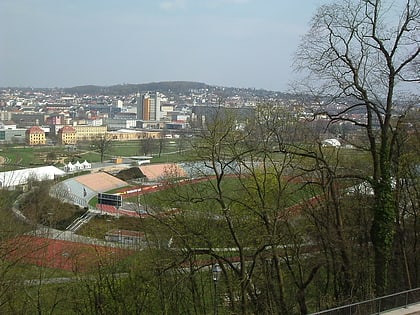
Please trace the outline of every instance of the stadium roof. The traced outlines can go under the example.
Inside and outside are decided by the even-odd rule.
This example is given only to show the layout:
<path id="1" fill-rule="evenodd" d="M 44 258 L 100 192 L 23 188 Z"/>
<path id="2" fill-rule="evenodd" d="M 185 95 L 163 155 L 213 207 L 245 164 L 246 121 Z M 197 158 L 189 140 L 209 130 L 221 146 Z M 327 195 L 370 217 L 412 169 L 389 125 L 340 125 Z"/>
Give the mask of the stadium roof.
<path id="1" fill-rule="evenodd" d="M 94 191 L 100 192 L 104 192 L 112 190 L 118 188 L 123 187 L 128 185 L 126 182 L 117 178 L 116 177 L 104 172 L 99 172 L 95 173 L 79 176 L 73 179 L 80 184 L 85 186 Z"/>

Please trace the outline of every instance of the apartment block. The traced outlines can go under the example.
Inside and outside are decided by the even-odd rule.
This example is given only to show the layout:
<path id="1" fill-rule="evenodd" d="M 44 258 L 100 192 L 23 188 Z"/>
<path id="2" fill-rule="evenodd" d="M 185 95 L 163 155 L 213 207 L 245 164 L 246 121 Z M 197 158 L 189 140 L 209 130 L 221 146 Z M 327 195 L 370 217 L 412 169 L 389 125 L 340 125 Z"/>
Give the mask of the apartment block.
<path id="1" fill-rule="evenodd" d="M 59 143 L 65 145 L 72 144 L 76 144 L 76 130 L 74 127 L 70 126 L 65 126 L 60 129 L 59 128 L 58 135 Z"/>
<path id="2" fill-rule="evenodd" d="M 32 145 L 45 145 L 46 143 L 45 131 L 38 126 L 33 126 L 26 130 L 26 138 L 27 144 Z"/>
<path id="3" fill-rule="evenodd" d="M 76 131 L 76 141 L 90 141 L 105 135 L 107 131 L 107 126 L 99 126 L 79 125 L 74 125 L 76 126 L 72 126 Z"/>

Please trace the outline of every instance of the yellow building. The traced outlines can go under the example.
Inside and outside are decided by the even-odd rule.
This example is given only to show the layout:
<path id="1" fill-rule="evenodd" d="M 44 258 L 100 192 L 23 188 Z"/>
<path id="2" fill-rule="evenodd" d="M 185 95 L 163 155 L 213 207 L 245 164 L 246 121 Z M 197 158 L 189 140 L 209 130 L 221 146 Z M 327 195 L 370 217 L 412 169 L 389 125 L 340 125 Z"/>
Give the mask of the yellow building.
<path id="1" fill-rule="evenodd" d="M 76 130 L 76 141 L 88 141 L 93 140 L 105 135 L 107 131 L 107 126 L 98 126 L 80 125 L 76 125 L 72 127 Z"/>
<path id="2" fill-rule="evenodd" d="M 162 133 L 159 131 L 145 131 L 145 138 L 159 139 L 162 138 Z"/>
<path id="3" fill-rule="evenodd" d="M 34 126 L 26 130 L 26 140 L 29 145 L 45 145 L 46 143 L 45 131 L 38 126 Z"/>
<path id="4" fill-rule="evenodd" d="M 131 130 L 124 129 L 116 131 L 108 132 L 107 133 L 107 137 L 112 140 L 115 141 L 125 141 L 138 140 L 148 138 L 158 139 L 161 138 L 161 132 L 159 131 L 145 131 Z"/>
<path id="5" fill-rule="evenodd" d="M 60 143 L 65 145 L 70 144 L 76 144 L 76 129 L 70 126 L 65 126 L 58 130 L 58 138 Z"/>

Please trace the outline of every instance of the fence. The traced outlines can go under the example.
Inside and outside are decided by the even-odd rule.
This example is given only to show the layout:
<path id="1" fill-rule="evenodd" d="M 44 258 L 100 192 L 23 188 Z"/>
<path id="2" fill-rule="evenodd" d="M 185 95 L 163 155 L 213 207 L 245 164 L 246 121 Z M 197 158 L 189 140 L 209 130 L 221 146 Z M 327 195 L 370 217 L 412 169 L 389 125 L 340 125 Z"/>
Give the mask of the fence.
<path id="1" fill-rule="evenodd" d="M 347 305 L 335 308 L 314 313 L 311 315 L 355 315 L 378 314 L 387 311 L 400 308 L 406 308 L 408 305 L 420 303 L 420 288 L 419 288 L 409 290 L 396 293 L 373 299 Z"/>

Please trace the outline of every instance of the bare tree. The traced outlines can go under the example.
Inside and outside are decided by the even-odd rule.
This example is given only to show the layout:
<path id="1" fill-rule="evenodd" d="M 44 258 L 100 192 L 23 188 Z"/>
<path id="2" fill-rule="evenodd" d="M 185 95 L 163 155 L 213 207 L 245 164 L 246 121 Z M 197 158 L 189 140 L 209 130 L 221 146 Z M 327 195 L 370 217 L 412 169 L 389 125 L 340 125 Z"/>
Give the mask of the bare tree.
<path id="1" fill-rule="evenodd" d="M 165 138 L 163 137 L 161 137 L 158 139 L 159 143 L 159 148 L 158 157 L 160 158 L 162 154 L 166 147 L 166 142 L 167 142 Z"/>
<path id="2" fill-rule="evenodd" d="M 142 154 L 146 156 L 152 154 L 156 147 L 156 140 L 150 137 L 147 137 L 140 140 L 140 149 L 139 147 L 140 154 Z"/>
<path id="3" fill-rule="evenodd" d="M 396 244 L 397 242 L 395 258 L 399 260 L 399 264 L 404 266 L 403 270 L 397 270 L 393 273 L 406 276 L 402 278 L 395 278 L 394 282 L 400 282 L 406 287 L 410 289 L 419 285 L 419 261 L 420 257 L 418 244 L 420 231 L 418 227 L 419 216 L 420 194 L 419 170 L 418 166 L 420 162 L 420 148 L 419 111 L 411 111 L 402 119 L 397 127 L 397 136 L 395 137 L 396 149 L 396 154 L 399 158 L 393 161 L 393 167 L 396 175 L 395 178 L 396 192 L 395 197 L 398 208 L 396 221 L 397 225 Z"/>
<path id="4" fill-rule="evenodd" d="M 297 195 L 304 190 L 288 173 L 292 168 L 292 160 L 295 156 L 282 153 L 283 137 L 289 138 L 289 133 L 297 125 L 282 111 L 268 106 L 258 110 L 255 120 L 251 118 L 246 128 L 240 128 L 237 122 L 237 117 L 228 111 L 218 112 L 212 118 L 207 120 L 206 128 L 193 144 L 193 149 L 200 163 L 193 163 L 189 167 L 194 177 L 201 178 L 200 183 L 186 186 L 171 185 L 161 196 L 158 207 L 176 207 L 180 211 L 174 216 L 160 216 L 156 205 L 152 213 L 157 220 L 166 227 L 171 236 L 173 249 L 181 249 L 186 261 L 193 261 L 192 265 L 201 263 L 195 261 L 197 255 L 209 255 L 212 261 L 218 263 L 222 269 L 218 291 L 223 294 L 226 305 L 231 313 L 246 314 L 252 313 L 265 314 L 287 314 L 298 304 L 302 314 L 307 313 L 307 294 L 322 265 L 317 260 L 318 255 L 314 255 L 310 261 L 303 258 L 305 251 L 300 249 L 308 242 L 302 227 L 300 233 L 295 228 L 299 225 L 288 207 L 298 201 Z M 293 259 L 285 260 L 288 248 L 293 243 Z M 290 297 L 298 293 L 298 302 Z M 289 282 L 290 277 L 294 278 L 293 283 Z"/>
<path id="5" fill-rule="evenodd" d="M 395 125 L 397 108 L 396 103 L 399 87 L 404 88 L 406 83 L 420 82 L 418 67 L 420 49 L 419 45 L 420 7 L 418 0 L 408 0 L 390 3 L 384 0 L 343 0 L 337 3 L 321 6 L 313 19 L 310 30 L 303 40 L 296 57 L 296 68 L 308 74 L 305 87 L 324 96 L 323 100 L 328 100 L 327 104 L 338 104 L 333 112 L 326 106 L 325 111 L 331 122 L 349 122 L 364 130 L 367 141 L 365 149 L 370 152 L 371 157 L 372 175 L 366 178 L 372 186 L 374 193 L 373 219 L 371 233 L 375 254 L 375 272 L 376 294 L 383 294 L 388 286 L 389 266 L 392 256 L 395 227 L 396 213 L 392 183 L 393 174 L 391 165 L 394 148 Z"/>
<path id="6" fill-rule="evenodd" d="M 112 143 L 112 139 L 106 136 L 106 135 L 103 135 L 99 136 L 94 140 L 92 144 L 94 148 L 95 151 L 99 152 L 101 162 L 103 162 L 105 156 L 109 151 L 111 149 Z"/>

